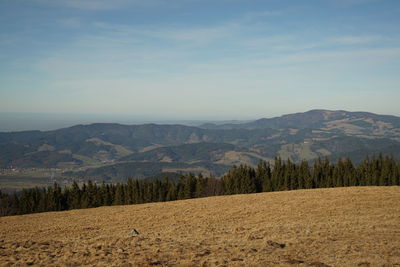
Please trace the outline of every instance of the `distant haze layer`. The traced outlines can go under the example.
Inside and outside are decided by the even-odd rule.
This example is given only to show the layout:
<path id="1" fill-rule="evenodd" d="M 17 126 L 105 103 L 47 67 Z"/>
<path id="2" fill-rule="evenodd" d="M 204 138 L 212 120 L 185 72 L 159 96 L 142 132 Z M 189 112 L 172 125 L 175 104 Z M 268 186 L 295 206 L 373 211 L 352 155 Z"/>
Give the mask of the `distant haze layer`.
<path id="1" fill-rule="evenodd" d="M 135 124 L 153 123 L 162 124 L 182 124 L 192 126 L 197 126 L 209 122 L 217 122 L 208 118 L 201 119 L 193 118 L 192 120 L 188 119 L 178 119 L 166 118 L 162 116 L 118 114 L 58 114 L 36 113 L 0 113 L 0 132 L 2 132 L 36 130 L 52 130 L 69 127 L 74 125 L 81 124 L 104 123 L 118 123 L 130 125 Z M 227 120 L 219 120 L 218 123 L 241 122 L 245 121 Z"/>

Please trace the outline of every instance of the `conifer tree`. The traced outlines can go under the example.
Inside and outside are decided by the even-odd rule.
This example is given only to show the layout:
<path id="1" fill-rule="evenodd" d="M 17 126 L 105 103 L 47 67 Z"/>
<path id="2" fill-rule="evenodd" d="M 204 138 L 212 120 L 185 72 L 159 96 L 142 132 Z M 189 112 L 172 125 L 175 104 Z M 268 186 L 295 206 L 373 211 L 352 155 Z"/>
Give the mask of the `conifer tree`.
<path id="1" fill-rule="evenodd" d="M 116 205 L 122 205 L 124 204 L 124 200 L 125 196 L 123 186 L 119 183 L 118 182 L 115 188 L 115 195 L 113 204 Z"/>
<path id="2" fill-rule="evenodd" d="M 69 196 L 67 201 L 68 205 L 71 209 L 78 209 L 82 207 L 81 202 L 81 189 L 80 189 L 78 184 L 74 181 L 71 188 Z"/>
<path id="3" fill-rule="evenodd" d="M 170 201 L 177 200 L 177 189 L 175 183 L 168 182 L 170 181 L 168 179 L 167 186 L 168 189 L 166 197 L 166 201 Z"/>
<path id="4" fill-rule="evenodd" d="M 281 188 L 283 183 L 282 182 L 283 179 L 282 179 L 284 171 L 284 167 L 282 161 L 280 157 L 277 157 L 275 158 L 274 167 L 272 171 L 272 183 L 271 181 L 272 187 L 272 191 L 277 191 Z"/>
<path id="5" fill-rule="evenodd" d="M 205 182 L 206 182 L 202 174 L 200 173 L 197 177 L 195 183 L 195 196 L 196 198 L 200 198 L 204 196 L 204 192 Z"/>
<path id="6" fill-rule="evenodd" d="M 256 175 L 257 179 L 259 182 L 259 187 L 257 191 L 259 192 L 264 191 L 262 192 L 267 192 L 272 191 L 271 172 L 270 164 L 264 161 L 260 161 L 257 167 L 256 171 Z"/>
<path id="7" fill-rule="evenodd" d="M 195 187 L 196 185 L 195 176 L 191 173 L 185 176 L 184 193 L 184 198 L 187 199 L 193 198 L 195 194 Z"/>

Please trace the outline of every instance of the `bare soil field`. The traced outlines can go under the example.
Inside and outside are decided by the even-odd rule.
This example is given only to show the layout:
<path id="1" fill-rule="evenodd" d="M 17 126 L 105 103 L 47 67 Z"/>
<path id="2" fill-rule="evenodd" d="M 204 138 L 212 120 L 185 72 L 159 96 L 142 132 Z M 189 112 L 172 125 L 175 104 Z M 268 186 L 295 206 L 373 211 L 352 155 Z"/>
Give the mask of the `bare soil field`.
<path id="1" fill-rule="evenodd" d="M 160 203 L 125 206 L 118 206 L 60 212 L 55 212 L 0 218 L 0 265 L 69 266 L 278 266 L 400 266 L 400 187 L 354 187 L 350 188 L 318 189 L 215 197 Z M 131 233 L 134 228 L 138 233 Z"/>

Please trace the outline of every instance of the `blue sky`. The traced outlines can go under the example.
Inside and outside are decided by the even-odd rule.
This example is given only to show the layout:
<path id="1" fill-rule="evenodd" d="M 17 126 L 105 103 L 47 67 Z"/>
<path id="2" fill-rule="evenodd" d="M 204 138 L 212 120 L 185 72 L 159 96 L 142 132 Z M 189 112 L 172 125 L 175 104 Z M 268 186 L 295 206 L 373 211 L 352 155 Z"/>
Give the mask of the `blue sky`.
<path id="1" fill-rule="evenodd" d="M 400 0 L 265 0 L 261 1 L 243 0 L 73 0 L 0 0 L 0 112 L 13 112 L 75 114 L 131 114 L 158 119 L 253 119 L 309 110 L 314 108 L 366 111 L 384 114 L 400 115 Z"/>

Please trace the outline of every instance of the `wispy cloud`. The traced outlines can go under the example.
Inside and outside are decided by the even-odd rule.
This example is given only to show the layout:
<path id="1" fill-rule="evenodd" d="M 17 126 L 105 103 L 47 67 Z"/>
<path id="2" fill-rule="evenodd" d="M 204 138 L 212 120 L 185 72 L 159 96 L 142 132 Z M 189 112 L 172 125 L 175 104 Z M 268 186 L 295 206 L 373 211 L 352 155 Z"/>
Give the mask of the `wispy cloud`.
<path id="1" fill-rule="evenodd" d="M 354 36 L 348 35 L 329 37 L 318 39 L 318 37 L 305 39 L 300 32 L 289 34 L 272 34 L 268 36 L 264 33 L 257 35 L 246 36 L 248 31 L 258 32 L 257 26 L 247 23 L 240 24 L 231 21 L 207 26 L 199 27 L 179 25 L 150 25 L 144 26 L 126 25 L 98 22 L 92 24 L 96 29 L 96 33 L 82 35 L 64 49 L 51 54 L 37 65 L 42 70 L 66 77 L 82 76 L 82 73 L 90 73 L 91 78 L 106 75 L 109 69 L 118 69 L 122 72 L 132 75 L 141 75 L 145 73 L 168 72 L 167 69 L 180 68 L 186 68 L 193 69 L 193 66 L 200 66 L 204 63 L 224 67 L 231 65 L 247 65 L 251 68 L 263 68 L 276 65 L 278 66 L 330 58 L 338 55 L 335 50 L 338 45 L 351 49 L 356 45 L 363 45 L 380 41 L 383 37 L 376 35 Z M 79 18 L 76 22 L 73 18 L 65 23 L 74 25 L 80 23 Z M 327 53 L 318 51 L 322 48 L 332 50 Z M 210 53 L 207 48 L 210 44 L 215 44 Z"/>
<path id="2" fill-rule="evenodd" d="M 296 36 L 287 34 L 285 35 L 273 35 L 264 37 L 254 38 L 250 38 L 247 40 L 242 41 L 242 44 L 247 47 L 261 48 L 262 47 L 264 48 L 273 46 L 278 47 L 288 43 L 296 39 Z"/>
<path id="3" fill-rule="evenodd" d="M 196 0 L 33 0 L 39 3 L 51 6 L 64 7 L 86 10 L 97 11 L 108 10 L 112 10 L 119 9 L 132 6 L 160 6 L 181 5 L 186 3 L 184 2 L 191 2 Z"/>
<path id="4" fill-rule="evenodd" d="M 290 51 L 294 52 L 299 51 L 317 49 L 336 49 L 339 47 L 350 48 L 355 46 L 360 47 L 381 42 L 381 41 L 386 39 L 381 36 L 377 35 L 365 35 L 367 36 L 351 35 L 328 37 L 321 39 L 312 39 L 304 41 L 300 34 L 295 34 L 288 36 L 288 40 L 276 38 L 272 38 L 272 40 L 277 42 L 269 42 L 269 38 L 266 38 L 266 43 L 275 44 L 274 48 L 281 51 Z M 254 42 L 253 45 L 257 46 L 263 45 L 263 42 Z M 249 44 L 253 44 L 250 41 Z"/>
<path id="5" fill-rule="evenodd" d="M 337 5 L 346 6 L 358 5 L 370 3 L 382 1 L 383 0 L 331 0 L 331 2 Z"/>
<path id="6" fill-rule="evenodd" d="M 165 31 L 156 33 L 160 38 L 167 39 L 171 39 L 178 42 L 188 42 L 192 44 L 198 45 L 205 44 L 212 42 L 212 41 L 224 39 L 232 36 L 237 29 L 237 25 L 231 25 L 225 24 L 227 25 L 222 25 L 214 27 L 202 27 L 186 29 L 168 29 Z"/>
<path id="7" fill-rule="evenodd" d="M 130 2 L 129 1 L 123 0 L 115 0 L 111 1 L 107 0 L 68 0 L 63 2 L 65 5 L 70 7 L 82 9 L 98 10 L 105 9 L 112 9 L 120 7 L 125 5 Z"/>
<path id="8" fill-rule="evenodd" d="M 48 5 L 53 6 L 57 6 L 73 8 L 77 9 L 90 10 L 107 10 L 118 9 L 130 5 L 140 5 L 152 3 L 159 2 L 158 0 L 104 0 L 56 0 L 58 1 L 50 0 L 34 0 L 37 2 Z"/>
<path id="9" fill-rule="evenodd" d="M 373 43 L 382 40 L 381 36 L 374 35 L 362 36 L 354 36 L 350 35 L 348 36 L 341 36 L 328 39 L 326 42 L 327 43 L 342 45 L 356 45 Z"/>
<path id="10" fill-rule="evenodd" d="M 208 44 L 216 40 L 225 40 L 233 35 L 240 30 L 240 25 L 232 23 L 227 23 L 205 27 L 182 26 L 170 25 L 143 27 L 124 25 L 116 25 L 98 22 L 93 24 L 94 26 L 107 31 L 106 34 L 110 34 L 122 37 L 125 36 L 132 36 L 157 39 L 165 41 L 173 41 L 183 46 L 186 45 L 201 45 Z"/>

